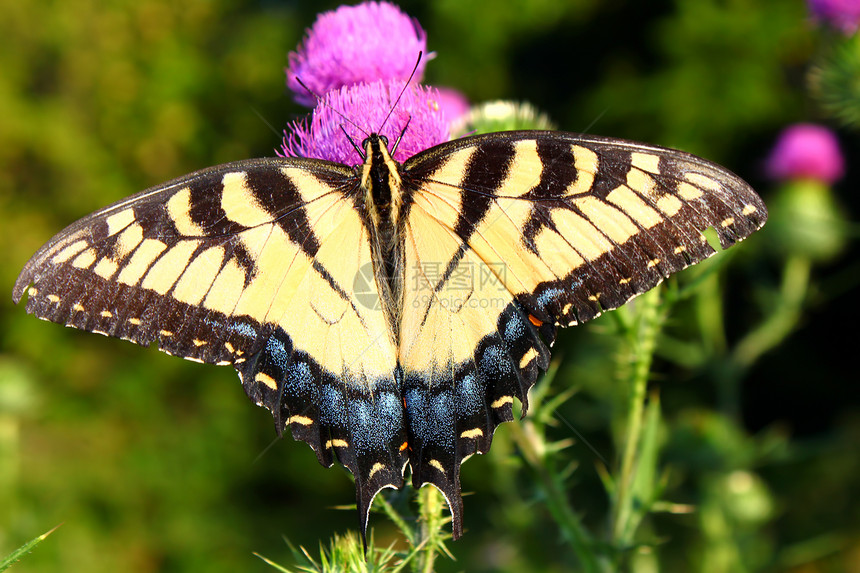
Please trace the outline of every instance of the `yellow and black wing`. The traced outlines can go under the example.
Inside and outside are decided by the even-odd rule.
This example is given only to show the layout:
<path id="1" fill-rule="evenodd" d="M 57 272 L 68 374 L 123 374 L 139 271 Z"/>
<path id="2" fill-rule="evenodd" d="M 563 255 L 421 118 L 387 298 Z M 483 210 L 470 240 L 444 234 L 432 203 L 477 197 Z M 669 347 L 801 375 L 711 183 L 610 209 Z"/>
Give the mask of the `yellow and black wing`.
<path id="1" fill-rule="evenodd" d="M 46 320 L 147 345 L 154 342 L 167 353 L 198 361 L 235 366 L 250 399 L 272 411 L 279 432 L 289 426 L 295 438 L 308 442 L 324 466 L 332 465 L 333 453 L 355 474 L 359 498 L 371 502 L 366 492 L 389 486 L 400 487 L 406 458 L 402 402 L 395 374 L 397 360 L 393 336 L 375 301 L 379 294 L 372 276 L 361 284 L 361 297 L 355 294 L 356 281 L 372 265 L 367 226 L 355 204 L 359 186 L 354 170 L 331 162 L 297 159 L 266 159 L 238 162 L 198 172 L 128 198 L 78 221 L 51 239 L 26 265 L 14 287 L 15 302 L 28 292 L 27 311 Z"/>
<path id="2" fill-rule="evenodd" d="M 433 483 L 445 493 L 453 512 L 455 537 L 462 530 L 459 465 L 469 455 L 488 451 L 496 425 L 511 418 L 514 398 L 527 407 L 527 392 L 548 362 L 557 327 L 579 324 L 618 306 L 658 284 L 664 278 L 715 253 L 701 232 L 713 227 L 724 249 L 762 227 L 768 215 L 763 202 L 743 180 L 717 165 L 682 152 L 625 141 L 560 133 L 527 131 L 488 134 L 450 142 L 418 154 L 403 164 L 405 195 L 410 198 L 405 229 L 406 279 L 398 361 L 403 371 L 407 429 L 414 484 Z"/>

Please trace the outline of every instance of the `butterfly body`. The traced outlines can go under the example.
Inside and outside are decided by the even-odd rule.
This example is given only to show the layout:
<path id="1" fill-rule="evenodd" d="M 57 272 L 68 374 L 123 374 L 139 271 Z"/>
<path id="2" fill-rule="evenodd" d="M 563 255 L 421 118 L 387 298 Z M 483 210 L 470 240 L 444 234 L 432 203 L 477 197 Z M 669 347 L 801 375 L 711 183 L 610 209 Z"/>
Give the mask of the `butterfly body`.
<path id="1" fill-rule="evenodd" d="M 404 202 L 401 173 L 401 167 L 391 156 L 387 147 L 387 138 L 374 133 L 363 142 L 365 162 L 356 168 L 360 176 L 360 190 L 365 199 L 363 208 L 367 215 L 367 223 L 373 256 L 373 268 L 380 294 L 380 301 L 396 345 L 399 338 L 399 322 L 403 293 L 403 225 L 405 221 Z"/>
<path id="2" fill-rule="evenodd" d="M 336 458 L 354 473 L 361 523 L 365 528 L 372 498 L 384 487 L 400 487 L 408 464 L 415 487 L 431 482 L 445 494 L 452 511 L 455 538 L 463 531 L 459 468 L 465 457 L 489 450 L 495 427 L 511 418 L 514 399 L 527 408 L 527 391 L 547 366 L 557 327 L 582 323 L 655 286 L 665 277 L 714 253 L 701 232 L 712 227 L 725 248 L 763 226 L 768 212 L 749 185 L 720 166 L 678 151 L 623 141 L 555 132 L 521 131 L 462 138 L 421 152 L 400 164 L 391 157 L 385 138 L 372 134 L 363 144 L 365 161 L 355 168 L 318 159 L 279 158 L 242 161 L 207 169 L 159 186 L 95 212 L 56 235 L 26 264 L 13 290 L 16 303 L 28 291 L 27 310 L 40 318 L 148 345 L 154 341 L 170 355 L 235 367 L 250 399 L 272 411 L 279 432 L 289 427 L 294 437 L 308 443 L 326 467 Z"/>

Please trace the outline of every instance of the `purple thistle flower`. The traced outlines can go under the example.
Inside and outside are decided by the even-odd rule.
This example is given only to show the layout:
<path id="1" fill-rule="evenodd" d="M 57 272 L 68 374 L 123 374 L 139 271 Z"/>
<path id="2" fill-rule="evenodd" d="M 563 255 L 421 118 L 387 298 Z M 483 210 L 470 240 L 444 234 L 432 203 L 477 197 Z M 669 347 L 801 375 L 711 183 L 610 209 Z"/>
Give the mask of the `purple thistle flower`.
<path id="1" fill-rule="evenodd" d="M 838 141 L 834 133 L 826 127 L 813 124 L 796 124 L 785 129 L 780 135 L 766 162 L 766 171 L 771 178 L 778 180 L 813 179 L 830 184 L 841 178 L 844 172 L 844 159 L 840 150 Z"/>
<path id="2" fill-rule="evenodd" d="M 434 88 L 410 84 L 405 90 L 396 107 L 392 108 L 405 83 L 402 79 L 343 87 L 327 93 L 313 112 L 311 118 L 294 122 L 285 133 L 282 150 L 284 156 L 319 158 L 351 165 L 361 163 L 362 159 L 344 134 L 344 130 L 359 145 L 370 132 L 378 131 L 387 138 L 391 147 L 404 132 L 393 158 L 401 162 L 419 152 L 449 139 L 449 121 L 438 103 L 439 96 Z M 408 121 L 408 128 L 403 131 Z"/>
<path id="3" fill-rule="evenodd" d="M 847 35 L 853 35 L 857 30 L 860 23 L 860 1 L 856 0 L 808 0 L 809 9 L 815 19 L 826 23 Z"/>
<path id="4" fill-rule="evenodd" d="M 313 107 L 314 97 L 297 82 L 297 77 L 316 95 L 321 96 L 334 89 L 355 84 L 394 79 L 407 80 L 415 66 L 420 52 L 425 53 L 415 73 L 415 81 L 421 82 L 426 61 L 433 55 L 427 53 L 425 33 L 416 20 L 403 13 L 398 7 L 386 2 L 367 2 L 354 6 L 343 6 L 335 10 L 320 14 L 296 51 L 289 54 L 289 64 L 286 70 L 288 88 L 294 92 L 296 102 Z"/>

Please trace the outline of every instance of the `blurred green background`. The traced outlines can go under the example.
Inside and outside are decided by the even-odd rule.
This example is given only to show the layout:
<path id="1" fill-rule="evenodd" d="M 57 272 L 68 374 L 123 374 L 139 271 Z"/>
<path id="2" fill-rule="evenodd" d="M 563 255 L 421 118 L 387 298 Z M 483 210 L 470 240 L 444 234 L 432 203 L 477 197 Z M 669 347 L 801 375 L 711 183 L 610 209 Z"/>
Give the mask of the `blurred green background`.
<path id="1" fill-rule="evenodd" d="M 218 163 L 273 154 L 286 123 L 304 113 L 285 92 L 283 66 L 316 14 L 336 2 L 191 0 L 1 1 L 0 10 L 0 254 L 0 306 L 0 556 L 61 522 L 63 526 L 12 570 L 24 572 L 269 571 L 252 551 L 289 565 L 284 538 L 312 549 L 335 532 L 356 526 L 355 512 L 333 508 L 354 502 L 354 488 L 344 469 L 323 470 L 305 445 L 276 439 L 269 413 L 248 403 L 233 370 L 180 361 L 156 351 L 38 321 L 10 303 L 12 283 L 31 253 L 66 224 L 108 203 L 181 174 Z M 856 356 L 860 271 L 855 226 L 841 254 L 815 265 L 797 330 L 738 379 L 739 386 L 720 385 L 719 357 L 765 313 L 790 247 L 767 242 L 768 227 L 744 243 L 713 294 L 725 298 L 725 338 L 690 345 L 707 353 L 684 352 L 683 342 L 699 341 L 702 306 L 681 307 L 668 321 L 677 336 L 659 351 L 651 385 L 660 391 L 664 414 L 661 460 L 666 499 L 697 511 L 656 515 L 643 526 L 664 570 L 727 571 L 738 561 L 755 571 L 860 571 L 860 389 Z M 400 4 L 425 27 L 435 59 L 427 65 L 427 83 L 458 88 L 474 102 L 502 98 L 528 101 L 547 112 L 561 128 L 679 147 L 724 164 L 754 184 L 769 203 L 779 191 L 762 177 L 762 162 L 777 133 L 790 122 L 823 120 L 805 90 L 805 73 L 823 41 L 800 0 L 584 0 L 444 1 Z M 438 570 L 567 571 L 573 563 L 517 459 L 502 427 L 490 455 L 476 457 L 463 466 L 467 535 L 449 546 L 458 561 L 437 562 Z M 610 438 L 618 398 L 608 316 L 561 334 L 554 356 L 562 358 L 552 388 L 579 390 L 560 412 L 596 449 L 579 441 L 565 453 L 579 465 L 569 491 L 571 503 L 599 533 L 607 497 L 594 466 L 617 455 Z M 840 131 L 849 173 L 835 188 L 846 219 L 857 220 L 856 132 Z M 378 542 L 392 542 L 399 536 L 385 517 L 371 516 Z M 563 423 L 553 429 L 555 440 L 574 436 Z"/>

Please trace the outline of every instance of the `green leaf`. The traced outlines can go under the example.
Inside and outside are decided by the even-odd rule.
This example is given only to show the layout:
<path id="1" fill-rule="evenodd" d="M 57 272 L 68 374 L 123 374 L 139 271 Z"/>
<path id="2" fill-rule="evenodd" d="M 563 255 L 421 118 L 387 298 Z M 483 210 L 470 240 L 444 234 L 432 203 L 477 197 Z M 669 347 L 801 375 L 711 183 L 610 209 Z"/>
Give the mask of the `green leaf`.
<path id="1" fill-rule="evenodd" d="M 14 551 L 0 562 L 0 572 L 5 571 L 26 554 L 33 550 L 34 548 L 58 528 L 63 524 L 59 524 L 50 530 L 26 543 Z"/>

